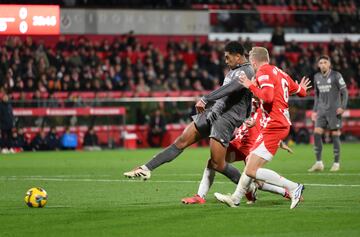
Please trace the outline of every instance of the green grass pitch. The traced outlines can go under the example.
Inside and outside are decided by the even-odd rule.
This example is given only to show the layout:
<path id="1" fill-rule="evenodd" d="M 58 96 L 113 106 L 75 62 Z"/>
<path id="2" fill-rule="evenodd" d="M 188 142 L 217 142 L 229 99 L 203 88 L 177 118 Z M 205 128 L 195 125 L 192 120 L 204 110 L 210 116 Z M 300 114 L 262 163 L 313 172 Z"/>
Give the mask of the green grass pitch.
<path id="1" fill-rule="evenodd" d="M 180 203 L 181 198 L 195 194 L 209 153 L 208 148 L 188 149 L 176 160 L 161 167 L 152 173 L 152 179 L 146 182 L 126 179 L 122 176 L 123 172 L 143 163 L 153 156 L 158 150 L 154 149 L 130 151 L 123 150 L 95 152 L 51 152 L 25 153 L 9 155 L 0 155 L 0 237 L 17 236 L 83 236 L 157 236 L 217 236 L 221 237 L 244 236 L 264 236 L 268 237 L 295 236 L 360 236 L 360 144 L 342 144 L 342 164 L 340 173 L 332 173 L 328 171 L 332 163 L 332 146 L 326 145 L 323 152 L 326 169 L 323 173 L 310 174 L 306 171 L 314 162 L 312 146 L 294 146 L 294 156 L 281 151 L 268 166 L 291 179 L 305 184 L 304 201 L 294 210 L 289 209 L 290 203 L 279 196 L 259 191 L 259 201 L 251 206 L 244 204 L 239 208 L 232 209 L 218 203 L 213 196 L 214 192 L 232 192 L 236 186 L 229 182 L 219 173 L 204 205 L 184 205 Z M 23 201 L 25 193 L 30 187 L 44 187 L 49 195 L 47 206 L 41 209 L 27 207 Z M 242 162 L 235 165 L 242 169 Z"/>

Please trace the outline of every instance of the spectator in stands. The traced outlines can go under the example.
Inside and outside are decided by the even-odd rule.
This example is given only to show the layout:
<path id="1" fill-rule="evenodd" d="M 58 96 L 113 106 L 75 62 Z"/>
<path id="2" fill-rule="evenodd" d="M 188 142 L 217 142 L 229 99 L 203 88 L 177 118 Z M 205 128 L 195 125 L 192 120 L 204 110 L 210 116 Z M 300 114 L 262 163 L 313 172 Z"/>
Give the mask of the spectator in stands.
<path id="1" fill-rule="evenodd" d="M 277 55 L 283 53 L 285 50 L 285 43 L 286 45 L 285 38 L 285 34 L 283 30 L 280 26 L 276 26 L 278 27 L 275 27 L 271 38 L 271 42 L 273 46 L 273 51 L 274 55 Z"/>
<path id="2" fill-rule="evenodd" d="M 32 100 L 33 98 L 32 107 L 37 108 L 41 108 L 46 107 L 47 103 L 47 101 L 43 99 L 43 95 L 41 91 L 40 90 L 36 90 L 34 94 Z"/>
<path id="3" fill-rule="evenodd" d="M 139 81 L 137 86 L 136 87 L 136 92 L 139 93 L 143 93 L 150 92 L 150 87 L 147 85 L 146 84 L 144 79 L 143 76 L 139 78 Z"/>
<path id="4" fill-rule="evenodd" d="M 51 127 L 49 132 L 48 133 L 45 138 L 47 146 L 48 146 L 48 150 L 58 150 L 60 146 L 60 141 L 58 137 L 56 132 L 56 128 L 55 127 Z"/>
<path id="5" fill-rule="evenodd" d="M 355 77 L 351 77 L 350 79 L 350 83 L 348 85 L 349 96 L 352 97 L 354 97 L 358 95 L 359 94 L 358 85 L 355 79 L 353 78 Z"/>
<path id="6" fill-rule="evenodd" d="M 10 102 L 9 101 L 9 97 L 5 92 L 4 94 L 0 94 L 1 101 L 0 102 L 0 127 L 2 136 L 2 143 L 1 152 L 4 153 L 9 153 L 11 149 L 12 141 L 12 130 L 14 123 L 14 118 L 12 106 Z"/>
<path id="7" fill-rule="evenodd" d="M 46 140 L 46 134 L 43 128 L 41 128 L 40 131 L 33 139 L 30 146 L 33 151 L 44 151 L 48 150 L 48 146 Z"/>
<path id="8" fill-rule="evenodd" d="M 62 136 L 60 140 L 61 148 L 61 149 L 66 150 L 75 150 L 78 144 L 78 137 L 76 133 L 71 132 L 70 127 L 68 127 L 65 129 L 65 133 Z"/>
<path id="9" fill-rule="evenodd" d="M 148 140 L 147 138 L 148 144 L 152 147 L 160 147 L 162 143 L 164 132 L 165 134 L 166 128 L 166 122 L 164 117 L 161 113 L 160 109 L 157 109 L 151 117 L 150 120 L 149 125 Z"/>
<path id="10" fill-rule="evenodd" d="M 95 132 L 94 127 L 90 127 L 86 133 L 85 132 L 84 141 L 84 150 L 94 151 L 95 150 L 101 150 L 101 148 L 98 143 L 98 138 Z"/>
<path id="11" fill-rule="evenodd" d="M 13 132 L 13 146 L 16 151 L 17 147 L 19 150 L 26 151 L 31 150 L 27 140 L 25 137 L 23 129 L 19 128 L 14 131 Z"/>
<path id="12" fill-rule="evenodd" d="M 51 108 L 57 108 L 59 107 L 59 103 L 55 96 L 54 97 L 54 93 L 53 92 L 49 93 L 49 94 L 48 98 L 46 102 L 46 107 Z"/>

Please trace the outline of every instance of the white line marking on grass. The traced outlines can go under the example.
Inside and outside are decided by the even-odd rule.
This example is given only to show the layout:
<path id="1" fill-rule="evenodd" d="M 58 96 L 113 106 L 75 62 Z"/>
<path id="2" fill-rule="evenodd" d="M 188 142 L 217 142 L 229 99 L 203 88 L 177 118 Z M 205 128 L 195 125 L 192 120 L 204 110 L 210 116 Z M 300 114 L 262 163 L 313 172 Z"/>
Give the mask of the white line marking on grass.
<path id="1" fill-rule="evenodd" d="M 311 186 L 328 187 L 360 187 L 360 184 L 309 184 L 305 183 L 304 185 Z"/>
<path id="2" fill-rule="evenodd" d="M 21 175 L 19 176 L 0 176 L 0 178 L 10 178 L 8 177 L 15 178 L 20 178 L 18 177 L 27 178 L 41 178 L 45 177 L 58 178 L 73 178 L 92 177 L 111 177 L 111 175 L 51 175 L 47 176 L 39 175 Z"/>
<path id="3" fill-rule="evenodd" d="M 360 173 L 285 173 L 285 175 L 289 175 L 306 176 L 360 176 Z"/>
<path id="4" fill-rule="evenodd" d="M 5 177 L 7 176 L 2 176 L 1 178 L 0 176 L 0 181 L 26 181 L 33 180 L 44 181 L 67 182 L 116 182 L 125 183 L 129 182 L 138 183 L 143 183 L 144 181 L 137 180 L 131 179 L 75 179 L 63 178 L 41 177 L 23 177 L 13 176 Z M 310 186 L 327 187 L 360 187 L 360 184 L 317 184 L 305 183 L 304 185 Z M 152 181 L 147 181 L 145 182 L 156 183 L 199 183 L 199 181 L 187 180 L 150 180 Z M 219 181 L 214 183 L 223 184 L 231 184 L 233 183 L 229 182 L 228 182 Z"/>
<path id="5" fill-rule="evenodd" d="M 72 206 L 61 206 L 63 205 L 51 206 L 47 205 L 44 207 L 49 208 L 72 208 Z"/>

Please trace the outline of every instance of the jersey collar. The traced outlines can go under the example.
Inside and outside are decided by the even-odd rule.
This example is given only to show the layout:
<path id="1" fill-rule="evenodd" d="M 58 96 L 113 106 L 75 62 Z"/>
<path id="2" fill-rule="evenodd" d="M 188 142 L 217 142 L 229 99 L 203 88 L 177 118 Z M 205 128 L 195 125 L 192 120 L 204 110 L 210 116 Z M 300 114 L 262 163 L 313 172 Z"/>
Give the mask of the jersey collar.
<path id="1" fill-rule="evenodd" d="M 329 70 L 325 75 L 321 73 L 323 79 L 324 77 L 324 79 L 328 78 L 332 70 L 330 68 Z"/>
<path id="2" fill-rule="evenodd" d="M 250 65 L 250 63 L 248 62 L 246 62 L 242 64 L 238 64 L 233 68 L 231 68 L 231 70 L 235 70 L 241 67 L 248 65 Z"/>

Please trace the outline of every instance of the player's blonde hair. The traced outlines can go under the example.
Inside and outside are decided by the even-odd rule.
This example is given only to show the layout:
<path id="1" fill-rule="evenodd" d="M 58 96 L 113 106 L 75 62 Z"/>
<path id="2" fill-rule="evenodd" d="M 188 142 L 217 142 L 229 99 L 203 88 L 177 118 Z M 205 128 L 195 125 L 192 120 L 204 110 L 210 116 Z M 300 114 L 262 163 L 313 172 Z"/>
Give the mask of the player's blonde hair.
<path id="1" fill-rule="evenodd" d="M 259 62 L 266 62 L 268 63 L 270 61 L 269 54 L 267 49 L 263 47 L 253 47 L 251 51 L 249 53 L 249 57 L 250 57 Z"/>

